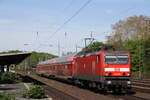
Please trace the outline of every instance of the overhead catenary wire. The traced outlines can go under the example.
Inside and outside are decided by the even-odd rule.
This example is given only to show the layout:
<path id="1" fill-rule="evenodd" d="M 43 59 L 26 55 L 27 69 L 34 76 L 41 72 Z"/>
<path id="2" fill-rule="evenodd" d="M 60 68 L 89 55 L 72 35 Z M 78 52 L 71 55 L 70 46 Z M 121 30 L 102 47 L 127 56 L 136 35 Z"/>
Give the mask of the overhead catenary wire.
<path id="1" fill-rule="evenodd" d="M 49 40 L 54 37 L 63 27 L 67 24 L 75 17 L 89 4 L 92 0 L 87 0 L 74 14 L 61 25 L 50 35 L 51 36 L 47 38 L 51 38 L 49 39 L 48 39 L 45 41 Z M 117 15 L 117 16 L 120 15 L 125 12 L 130 12 L 128 11 L 135 9 L 133 8 L 129 8 L 127 9 L 126 9 L 118 14 Z M 40 46 L 36 49 L 39 49 L 41 45 L 38 45 Z M 69 3 L 72 4 L 72 1 Z M 114 19 L 116 17 L 115 15 Z M 69 6 L 69 5 L 68 4 L 68 6 Z"/>
<path id="2" fill-rule="evenodd" d="M 72 5 L 73 4 L 75 0 L 71 0 L 69 3 L 63 10 L 64 11 L 68 10 Z"/>
<path id="3" fill-rule="evenodd" d="M 53 32 L 55 33 L 52 33 L 50 37 L 49 38 L 55 37 L 53 36 L 55 35 L 67 24 L 75 17 L 89 4 L 92 0 L 87 0 L 74 14 L 61 25 Z M 37 50 L 41 47 L 41 43 L 36 49 Z M 48 40 L 49 40 L 49 39 L 48 38 Z"/>
<path id="4" fill-rule="evenodd" d="M 89 4 L 92 0 L 89 0 L 85 2 L 74 14 L 61 25 L 53 32 L 55 33 L 51 33 L 53 34 L 49 37 L 52 38 L 55 34 L 56 36 L 56 32 L 57 33 L 67 24 L 75 17 Z"/>
<path id="5" fill-rule="evenodd" d="M 53 32 L 49 38 L 53 38 L 63 27 L 67 24 L 75 17 L 89 4 L 92 0 L 87 0 L 74 14 L 61 25 L 54 31 L 54 34 Z M 125 12 L 130 12 L 128 11 L 135 9 L 133 8 L 129 8 L 127 9 L 126 9 L 118 14 L 117 15 L 117 16 L 120 15 Z M 73 1 L 71 1 L 70 3 L 71 5 Z M 115 15 L 114 19 L 116 17 Z M 38 49 L 40 47 L 39 45 Z M 69 5 L 68 6 L 69 8 Z M 48 38 L 48 40 L 49 40 L 49 39 Z"/>

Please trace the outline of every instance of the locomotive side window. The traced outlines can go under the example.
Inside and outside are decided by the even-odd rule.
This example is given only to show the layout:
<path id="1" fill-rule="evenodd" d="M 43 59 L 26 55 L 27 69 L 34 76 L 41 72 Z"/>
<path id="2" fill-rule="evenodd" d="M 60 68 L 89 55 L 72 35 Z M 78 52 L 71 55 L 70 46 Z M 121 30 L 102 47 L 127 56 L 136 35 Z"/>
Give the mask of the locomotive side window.
<path id="1" fill-rule="evenodd" d="M 75 71 L 77 74 L 78 70 L 78 63 L 75 63 Z"/>
<path id="2" fill-rule="evenodd" d="M 95 73 L 96 61 L 92 61 L 92 69 L 93 75 Z"/>
<path id="3" fill-rule="evenodd" d="M 100 62 L 100 55 L 97 55 L 97 64 L 101 63 Z"/>

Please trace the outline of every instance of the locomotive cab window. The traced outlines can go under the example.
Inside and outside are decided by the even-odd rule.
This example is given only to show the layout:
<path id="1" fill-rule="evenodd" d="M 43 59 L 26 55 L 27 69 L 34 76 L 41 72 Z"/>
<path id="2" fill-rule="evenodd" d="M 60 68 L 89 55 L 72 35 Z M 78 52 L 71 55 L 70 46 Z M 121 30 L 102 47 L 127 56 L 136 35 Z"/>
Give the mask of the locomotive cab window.
<path id="1" fill-rule="evenodd" d="M 105 62 L 109 64 L 128 64 L 129 60 L 129 59 L 128 55 L 106 55 L 105 58 Z"/>

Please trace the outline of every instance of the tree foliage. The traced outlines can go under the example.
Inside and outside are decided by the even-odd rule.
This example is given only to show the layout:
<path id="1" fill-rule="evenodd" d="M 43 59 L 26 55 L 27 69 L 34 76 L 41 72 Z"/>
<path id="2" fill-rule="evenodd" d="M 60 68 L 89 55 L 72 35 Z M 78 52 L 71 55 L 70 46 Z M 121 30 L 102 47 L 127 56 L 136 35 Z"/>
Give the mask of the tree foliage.
<path id="1" fill-rule="evenodd" d="M 82 49 L 82 51 L 93 52 L 93 51 L 97 51 L 101 50 L 101 47 L 104 46 L 104 43 L 96 41 L 97 42 L 94 42 L 86 47 Z"/>
<path id="2" fill-rule="evenodd" d="M 4 54 L 13 53 L 22 53 L 24 51 L 16 50 L 12 50 L 8 51 L 0 52 L 0 54 Z"/>
<path id="3" fill-rule="evenodd" d="M 141 15 L 139 16 L 133 16 L 129 17 L 126 19 L 118 21 L 116 24 L 112 25 L 112 29 L 113 33 L 112 36 L 109 37 L 108 42 L 111 43 L 121 41 L 130 40 L 134 39 L 132 40 L 143 39 L 149 39 L 150 35 L 150 32 L 148 32 L 150 28 L 150 17 L 145 16 Z"/>
<path id="4" fill-rule="evenodd" d="M 150 38 L 150 17 L 145 16 L 141 15 L 137 16 L 133 16 L 129 17 L 126 19 L 118 21 L 116 24 L 112 25 L 112 29 L 113 33 L 107 40 L 107 43 L 110 44 L 114 45 L 118 50 L 127 50 L 131 52 L 132 56 L 132 63 L 133 69 L 134 71 L 138 71 L 140 70 L 144 72 L 145 71 L 150 72 Z"/>
<path id="5" fill-rule="evenodd" d="M 36 51 L 32 52 L 31 56 L 29 57 L 20 64 L 22 66 L 30 66 L 34 67 L 41 61 L 43 61 L 54 58 L 55 57 L 57 56 L 47 53 L 41 52 L 34 52 Z"/>

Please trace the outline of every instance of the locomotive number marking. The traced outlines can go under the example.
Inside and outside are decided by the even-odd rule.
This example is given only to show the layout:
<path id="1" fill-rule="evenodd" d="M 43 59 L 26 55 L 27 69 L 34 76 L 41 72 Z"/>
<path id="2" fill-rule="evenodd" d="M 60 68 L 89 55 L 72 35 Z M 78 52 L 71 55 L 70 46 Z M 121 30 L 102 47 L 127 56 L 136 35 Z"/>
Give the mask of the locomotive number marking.
<path id="1" fill-rule="evenodd" d="M 120 68 L 115 68 L 115 71 L 120 71 Z"/>

